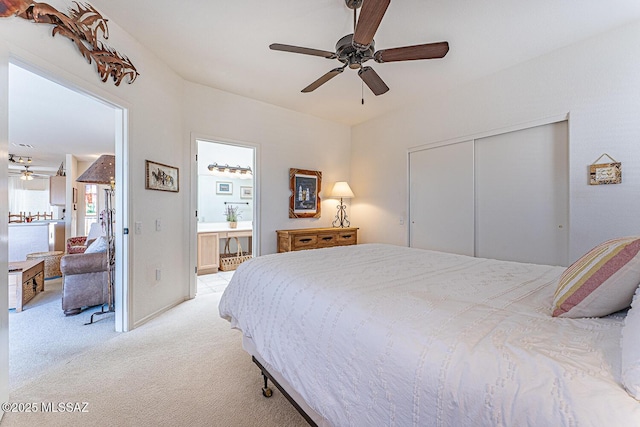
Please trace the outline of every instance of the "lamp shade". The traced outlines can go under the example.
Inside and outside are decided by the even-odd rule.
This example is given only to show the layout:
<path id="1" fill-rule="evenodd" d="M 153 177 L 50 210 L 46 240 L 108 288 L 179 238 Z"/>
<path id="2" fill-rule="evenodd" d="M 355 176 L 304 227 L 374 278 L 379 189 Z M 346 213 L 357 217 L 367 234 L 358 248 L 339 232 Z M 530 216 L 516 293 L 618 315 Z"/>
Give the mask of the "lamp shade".
<path id="1" fill-rule="evenodd" d="M 341 181 L 343 182 L 336 182 L 331 192 L 331 197 L 340 198 L 351 198 L 355 197 L 353 192 L 349 186 L 347 182 Z"/>
<path id="2" fill-rule="evenodd" d="M 77 182 L 81 182 L 99 184 L 108 184 L 113 185 L 115 177 L 115 155 L 102 155 L 76 179 Z"/>

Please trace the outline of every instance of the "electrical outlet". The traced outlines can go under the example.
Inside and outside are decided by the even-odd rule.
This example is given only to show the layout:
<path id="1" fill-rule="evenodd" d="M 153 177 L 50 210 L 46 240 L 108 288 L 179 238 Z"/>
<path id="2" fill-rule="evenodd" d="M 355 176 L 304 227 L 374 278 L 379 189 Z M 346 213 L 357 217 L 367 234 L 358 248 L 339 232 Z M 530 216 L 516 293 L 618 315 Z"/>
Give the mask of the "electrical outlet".
<path id="1" fill-rule="evenodd" d="M 156 231 L 161 231 L 161 221 L 160 219 L 156 219 L 155 223 Z"/>
<path id="2" fill-rule="evenodd" d="M 138 222 L 135 222 L 135 234 L 141 234 L 142 232 L 142 224 L 139 220 Z"/>
<path id="3" fill-rule="evenodd" d="M 160 281 L 161 279 L 161 269 L 156 269 L 156 281 Z"/>

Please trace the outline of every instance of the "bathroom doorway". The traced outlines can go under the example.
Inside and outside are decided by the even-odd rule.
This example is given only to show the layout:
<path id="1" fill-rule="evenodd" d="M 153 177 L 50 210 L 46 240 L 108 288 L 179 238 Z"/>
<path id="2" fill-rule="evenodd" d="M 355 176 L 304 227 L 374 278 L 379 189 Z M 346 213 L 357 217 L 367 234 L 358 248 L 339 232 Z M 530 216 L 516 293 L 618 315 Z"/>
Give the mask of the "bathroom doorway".
<path id="1" fill-rule="evenodd" d="M 245 145 L 197 138 L 195 142 L 197 151 L 197 175 L 195 180 L 197 189 L 196 244 L 196 294 L 201 294 L 223 291 L 238 265 L 254 256 L 257 207 L 256 202 L 256 147 Z"/>

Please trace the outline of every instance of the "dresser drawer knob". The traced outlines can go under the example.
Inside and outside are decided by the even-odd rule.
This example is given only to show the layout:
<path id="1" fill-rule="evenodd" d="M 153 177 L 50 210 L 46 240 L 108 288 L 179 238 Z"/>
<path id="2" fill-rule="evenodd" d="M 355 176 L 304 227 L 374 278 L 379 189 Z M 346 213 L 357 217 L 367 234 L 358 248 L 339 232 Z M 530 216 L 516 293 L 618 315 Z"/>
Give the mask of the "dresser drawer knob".
<path id="1" fill-rule="evenodd" d="M 313 240 L 310 238 L 304 238 L 299 240 L 301 241 L 299 242 L 306 243 L 310 242 Z"/>

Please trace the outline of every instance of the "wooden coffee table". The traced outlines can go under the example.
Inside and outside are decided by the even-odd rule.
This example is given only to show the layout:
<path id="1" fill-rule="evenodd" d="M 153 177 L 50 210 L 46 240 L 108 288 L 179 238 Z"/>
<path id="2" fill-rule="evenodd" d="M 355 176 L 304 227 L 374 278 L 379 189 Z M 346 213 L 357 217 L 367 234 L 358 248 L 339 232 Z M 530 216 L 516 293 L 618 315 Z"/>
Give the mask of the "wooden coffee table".
<path id="1" fill-rule="evenodd" d="M 28 261 L 12 262 L 9 263 L 8 285 L 9 291 L 9 308 L 15 308 L 17 312 L 21 312 L 24 305 L 34 297 L 38 293 L 44 291 L 44 260 L 26 260 Z"/>

